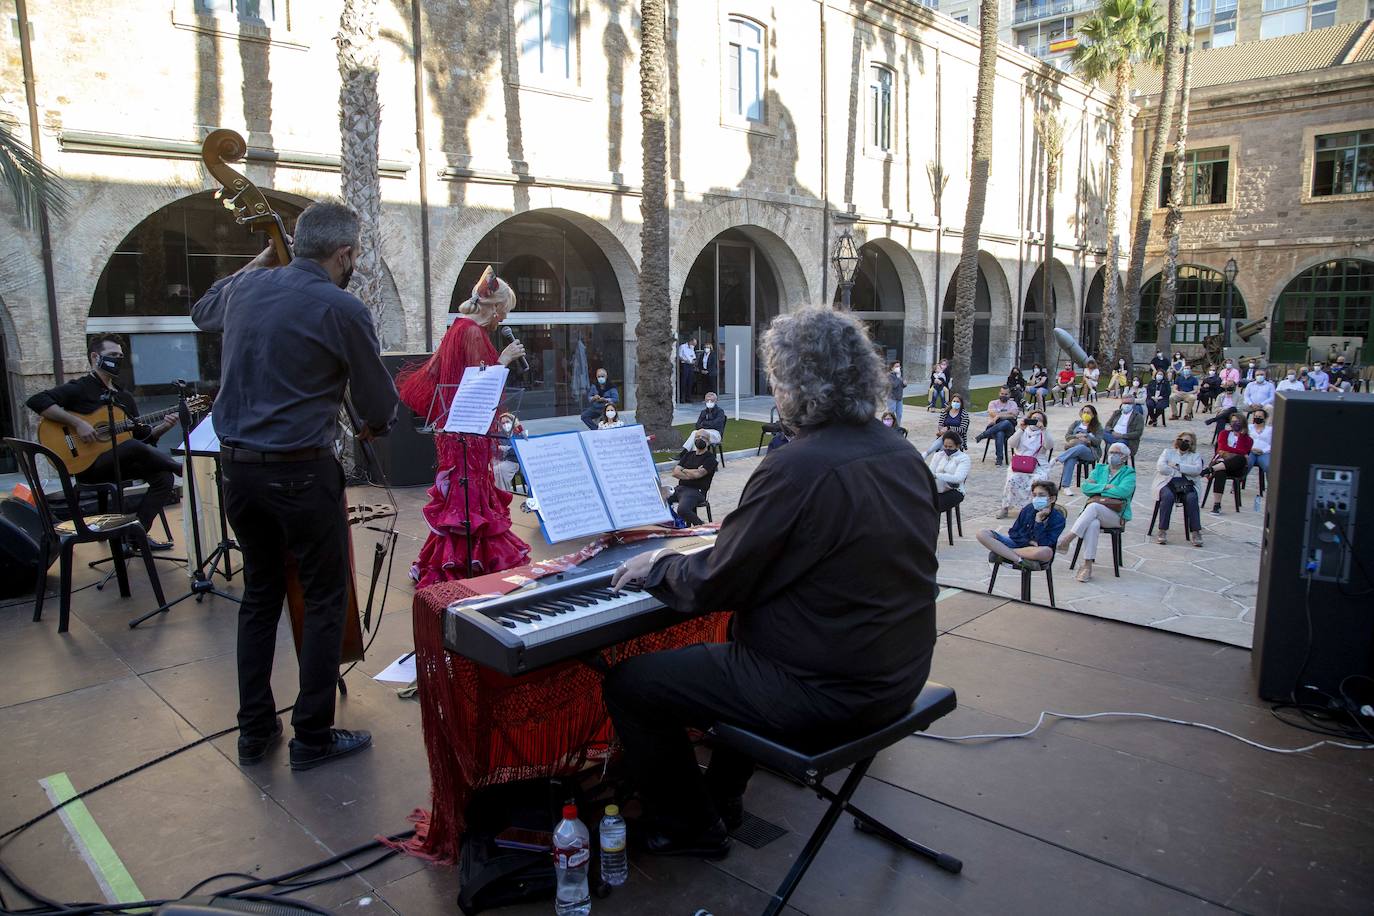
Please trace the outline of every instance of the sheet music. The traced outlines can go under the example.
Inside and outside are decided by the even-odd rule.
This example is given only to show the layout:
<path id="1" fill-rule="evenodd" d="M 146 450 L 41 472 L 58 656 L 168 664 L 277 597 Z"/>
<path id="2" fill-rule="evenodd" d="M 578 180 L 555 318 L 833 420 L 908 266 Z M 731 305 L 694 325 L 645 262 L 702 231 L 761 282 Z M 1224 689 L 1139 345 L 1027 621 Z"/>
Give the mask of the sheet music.
<path id="1" fill-rule="evenodd" d="M 453 433 L 485 434 L 490 430 L 509 372 L 505 366 L 477 367 L 468 367 L 464 373 L 457 391 L 454 396 L 444 430 Z"/>
<path id="2" fill-rule="evenodd" d="M 657 470 L 650 454 L 642 424 L 579 433 L 600 486 L 615 529 L 622 529 L 670 521 L 671 515 L 662 498 Z"/>
<path id="3" fill-rule="evenodd" d="M 221 450 L 220 441 L 215 428 L 212 412 L 206 414 L 202 421 L 193 428 L 189 436 L 189 444 L 191 452 L 200 453 L 217 453 Z"/>
<path id="4" fill-rule="evenodd" d="M 536 501 L 545 536 L 552 543 L 607 531 L 612 527 L 578 433 L 562 433 L 524 439 L 516 438 L 511 440 L 520 462 L 523 473 Z"/>

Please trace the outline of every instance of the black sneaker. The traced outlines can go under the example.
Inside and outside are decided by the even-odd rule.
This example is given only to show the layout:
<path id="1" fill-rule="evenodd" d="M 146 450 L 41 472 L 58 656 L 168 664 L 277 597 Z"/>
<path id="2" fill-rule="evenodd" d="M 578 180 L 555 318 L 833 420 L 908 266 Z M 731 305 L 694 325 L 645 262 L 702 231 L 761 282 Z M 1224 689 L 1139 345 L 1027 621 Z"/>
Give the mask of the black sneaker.
<path id="1" fill-rule="evenodd" d="M 1221 515 L 1221 507 L 1219 503 L 1213 505 L 1210 511 L 1210 514 L 1215 515 Z"/>
<path id="2" fill-rule="evenodd" d="M 273 731 L 267 736 L 263 738 L 253 738 L 243 735 L 239 736 L 237 745 L 238 753 L 238 761 L 241 766 L 253 765 L 261 762 L 266 756 L 269 750 L 279 742 L 283 734 L 283 726 L 280 717 L 275 717 Z"/>
<path id="3" fill-rule="evenodd" d="M 644 851 L 654 855 L 667 856 L 686 856 L 717 860 L 725 858 L 729 854 L 731 844 L 725 824 L 718 819 L 714 825 L 693 835 L 665 831 L 661 828 L 653 829 L 644 837 Z"/>
<path id="4" fill-rule="evenodd" d="M 713 798 L 713 803 L 728 832 L 732 833 L 740 828 L 743 822 L 745 812 L 742 795 L 729 798 Z"/>
<path id="5" fill-rule="evenodd" d="M 293 770 L 306 770 L 350 754 L 370 746 L 372 739 L 370 732 L 362 730 L 353 731 L 342 729 L 330 729 L 331 741 L 323 745 L 307 745 L 293 738 L 290 743 L 290 765 Z"/>

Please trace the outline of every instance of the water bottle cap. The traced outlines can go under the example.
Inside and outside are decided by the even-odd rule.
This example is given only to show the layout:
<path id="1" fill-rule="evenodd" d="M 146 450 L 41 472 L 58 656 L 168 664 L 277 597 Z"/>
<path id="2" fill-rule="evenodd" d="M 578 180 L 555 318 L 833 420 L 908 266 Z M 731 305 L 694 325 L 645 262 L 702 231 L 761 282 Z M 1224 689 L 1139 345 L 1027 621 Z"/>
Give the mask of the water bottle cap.
<path id="1" fill-rule="evenodd" d="M 605 815 L 614 817 L 619 815 L 620 811 L 619 806 L 612 804 L 605 807 Z"/>
<path id="2" fill-rule="evenodd" d="M 562 815 L 564 820 L 577 820 L 577 808 L 575 804 L 564 805 Z"/>

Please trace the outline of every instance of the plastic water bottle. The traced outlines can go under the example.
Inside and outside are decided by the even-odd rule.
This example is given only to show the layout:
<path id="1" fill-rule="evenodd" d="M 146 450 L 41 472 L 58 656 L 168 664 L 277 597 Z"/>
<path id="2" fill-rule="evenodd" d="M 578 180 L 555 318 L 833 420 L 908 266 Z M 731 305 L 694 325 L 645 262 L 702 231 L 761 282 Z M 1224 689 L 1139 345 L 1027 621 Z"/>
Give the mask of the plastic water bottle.
<path id="1" fill-rule="evenodd" d="M 608 805 L 600 825 L 599 836 L 601 851 L 600 867 L 602 881 L 613 887 L 620 886 L 626 883 L 628 876 L 628 867 L 626 851 L 626 825 L 617 805 Z"/>
<path id="2" fill-rule="evenodd" d="M 555 910 L 557 916 L 588 916 L 591 910 L 588 876 L 590 857 L 590 841 L 588 829 L 578 819 L 576 805 L 565 805 L 562 818 L 553 835 L 553 844 L 557 883 Z"/>
<path id="3" fill-rule="evenodd" d="M 1257 492 L 1253 499 L 1253 509 L 1256 513 L 1261 511 L 1261 498 Z"/>

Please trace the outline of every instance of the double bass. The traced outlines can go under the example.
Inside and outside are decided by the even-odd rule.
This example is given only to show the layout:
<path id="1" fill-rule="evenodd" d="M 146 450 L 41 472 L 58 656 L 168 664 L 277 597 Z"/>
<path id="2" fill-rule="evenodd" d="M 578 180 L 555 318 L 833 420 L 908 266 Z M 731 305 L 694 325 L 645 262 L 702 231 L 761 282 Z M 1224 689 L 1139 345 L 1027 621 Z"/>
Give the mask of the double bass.
<path id="1" fill-rule="evenodd" d="M 238 224 L 267 232 L 279 264 L 285 265 L 292 260 L 284 223 L 263 194 L 251 181 L 226 163 L 240 161 L 247 153 L 247 145 L 242 136 L 233 130 L 220 128 L 209 133 L 202 144 L 202 160 L 207 170 L 220 186 L 214 195 L 233 213 Z M 394 528 L 385 532 L 385 537 L 376 546 L 365 621 L 360 619 L 351 537 L 349 545 L 349 572 L 346 598 L 345 625 L 341 661 L 347 663 L 362 660 L 364 652 L 362 629 L 364 621 L 370 628 L 372 603 L 383 556 L 395 544 Z M 298 659 L 300 654 L 304 617 L 304 594 L 295 557 L 288 552 L 284 558 L 287 582 L 287 604 Z M 346 502 L 340 506 L 351 526 L 377 518 L 395 518 L 395 509 L 389 505 L 369 505 L 350 508 Z M 351 407 L 345 395 L 345 409 L 353 416 Z"/>

